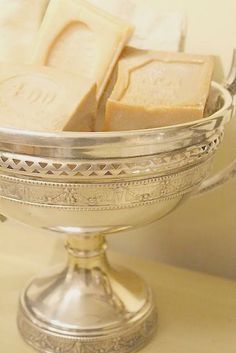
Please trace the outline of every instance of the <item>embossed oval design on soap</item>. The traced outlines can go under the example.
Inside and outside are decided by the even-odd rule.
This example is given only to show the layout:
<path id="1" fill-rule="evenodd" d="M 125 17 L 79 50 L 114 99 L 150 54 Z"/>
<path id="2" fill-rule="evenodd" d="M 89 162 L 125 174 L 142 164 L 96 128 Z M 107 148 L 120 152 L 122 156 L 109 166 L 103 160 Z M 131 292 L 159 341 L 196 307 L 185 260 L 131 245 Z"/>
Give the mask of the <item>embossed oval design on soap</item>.
<path id="1" fill-rule="evenodd" d="M 69 25 L 62 31 L 56 39 L 51 48 L 47 57 L 46 65 L 58 68 L 75 73 L 79 73 L 84 75 L 90 78 L 94 78 L 96 71 L 96 61 L 97 51 L 96 38 L 94 32 L 90 30 L 88 26 L 81 22 L 77 22 Z"/>
<path id="2" fill-rule="evenodd" d="M 37 116 L 40 117 L 47 116 L 48 113 L 51 113 L 58 109 L 65 95 L 64 87 L 55 82 L 49 77 L 45 75 L 32 73 L 23 75 L 15 76 L 1 82 L 0 86 L 1 106 L 10 112 L 13 112 L 19 115 L 23 118 L 32 114 L 32 118 Z"/>

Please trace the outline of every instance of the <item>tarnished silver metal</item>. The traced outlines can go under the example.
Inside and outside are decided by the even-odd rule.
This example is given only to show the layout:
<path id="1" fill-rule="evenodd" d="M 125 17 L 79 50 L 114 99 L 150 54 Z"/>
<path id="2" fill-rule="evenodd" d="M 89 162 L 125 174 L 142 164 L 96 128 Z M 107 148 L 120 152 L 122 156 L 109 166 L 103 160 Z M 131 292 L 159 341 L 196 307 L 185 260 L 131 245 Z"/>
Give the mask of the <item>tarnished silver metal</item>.
<path id="1" fill-rule="evenodd" d="M 130 353 L 145 345 L 155 332 L 156 320 L 155 302 L 148 286 L 135 274 L 121 268 L 111 267 L 106 258 L 104 236 L 121 230 L 135 228 L 154 221 L 166 215 L 184 201 L 188 196 L 197 191 L 208 175 L 216 152 L 223 136 L 224 125 L 231 118 L 233 110 L 232 95 L 220 85 L 213 82 L 204 119 L 186 124 L 149 130 L 115 133 L 42 133 L 0 128 L 0 212 L 6 216 L 31 225 L 67 235 L 66 248 L 68 255 L 68 263 L 63 267 L 55 269 L 32 280 L 23 292 L 20 301 L 18 316 L 19 330 L 26 341 L 37 350 L 49 353 Z"/>

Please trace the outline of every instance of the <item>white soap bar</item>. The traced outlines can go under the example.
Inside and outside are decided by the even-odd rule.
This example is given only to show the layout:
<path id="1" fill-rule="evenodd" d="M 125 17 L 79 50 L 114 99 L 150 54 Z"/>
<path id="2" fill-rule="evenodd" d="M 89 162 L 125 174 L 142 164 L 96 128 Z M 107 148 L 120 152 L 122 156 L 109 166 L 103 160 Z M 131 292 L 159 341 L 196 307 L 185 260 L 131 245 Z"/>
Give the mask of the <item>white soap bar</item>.
<path id="1" fill-rule="evenodd" d="M 5 126 L 30 130 L 45 131 L 92 131 L 94 128 L 94 121 L 96 109 L 96 88 L 95 84 L 86 78 L 71 74 L 52 68 L 27 65 L 11 65 L 2 63 L 0 66 L 0 125 Z"/>
<path id="2" fill-rule="evenodd" d="M 15 63 L 26 63 L 29 61 L 31 54 L 32 44 L 40 26 L 49 1 L 50 0 L 0 0 L 0 61 Z"/>
<path id="3" fill-rule="evenodd" d="M 181 12 L 173 11 L 158 11 L 158 6 L 155 6 L 149 2 L 136 3 L 131 0 L 90 0 L 90 2 L 114 15 L 119 17 L 133 24 L 135 31 L 128 44 L 130 46 L 138 49 L 151 50 L 178 51 L 180 48 L 182 40 L 185 35 L 185 17 Z"/>
<path id="4" fill-rule="evenodd" d="M 39 33 L 34 52 L 32 62 L 35 64 L 44 65 L 58 68 L 69 72 L 82 74 L 93 80 L 97 83 L 97 98 L 99 99 L 102 94 L 111 73 L 123 49 L 127 43 L 133 31 L 131 26 L 107 13 L 95 7 L 89 3 L 83 0 L 51 0 Z"/>
<path id="5" fill-rule="evenodd" d="M 134 13 L 132 21 L 136 28 L 135 32 L 129 43 L 130 47 L 146 50 L 171 51 L 179 51 L 181 48 L 181 44 L 185 35 L 185 20 L 184 15 L 179 12 L 158 12 L 157 8 L 148 4 L 143 3 L 136 7 L 136 11 Z"/>

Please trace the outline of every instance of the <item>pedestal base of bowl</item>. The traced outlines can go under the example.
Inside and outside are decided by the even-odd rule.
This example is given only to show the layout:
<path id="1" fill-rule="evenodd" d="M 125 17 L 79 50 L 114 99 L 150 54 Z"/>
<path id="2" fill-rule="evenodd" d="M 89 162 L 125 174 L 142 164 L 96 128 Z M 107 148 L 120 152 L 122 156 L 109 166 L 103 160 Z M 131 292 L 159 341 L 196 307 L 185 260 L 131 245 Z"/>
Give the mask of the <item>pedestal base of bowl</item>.
<path id="1" fill-rule="evenodd" d="M 57 268 L 51 272 L 34 279 L 26 288 L 21 296 L 18 314 L 18 325 L 20 333 L 26 342 L 40 352 L 53 353 L 126 353 L 135 352 L 148 343 L 155 331 L 157 318 L 152 292 L 139 276 L 128 270 L 120 268 L 111 268 L 107 261 L 104 249 L 101 242 L 101 247 L 91 253 L 87 251 L 83 257 L 81 252 L 69 256 L 68 266 L 61 268 Z"/>

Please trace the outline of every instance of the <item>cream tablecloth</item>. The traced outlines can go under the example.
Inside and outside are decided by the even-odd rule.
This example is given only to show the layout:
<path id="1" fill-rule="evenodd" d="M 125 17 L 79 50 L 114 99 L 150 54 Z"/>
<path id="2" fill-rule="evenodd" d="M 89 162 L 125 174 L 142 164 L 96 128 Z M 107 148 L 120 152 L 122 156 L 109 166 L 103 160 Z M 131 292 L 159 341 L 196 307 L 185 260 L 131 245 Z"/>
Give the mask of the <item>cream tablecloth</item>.
<path id="1" fill-rule="evenodd" d="M 149 353 L 236 353 L 236 283 L 222 279 L 188 271 L 153 262 L 143 261 L 117 254 L 110 254 L 111 261 L 122 263 L 140 273 L 150 284 L 155 292 L 159 314 L 159 322 L 158 331 L 154 340 L 141 352 Z M 9 221 L 0 225 L 0 339 L 0 353 L 30 353 L 34 351 L 22 341 L 17 331 L 15 320 L 19 292 L 29 278 L 50 264 L 62 261 L 64 257 L 63 242 L 55 237 Z"/>

